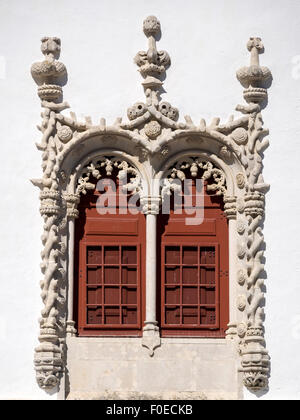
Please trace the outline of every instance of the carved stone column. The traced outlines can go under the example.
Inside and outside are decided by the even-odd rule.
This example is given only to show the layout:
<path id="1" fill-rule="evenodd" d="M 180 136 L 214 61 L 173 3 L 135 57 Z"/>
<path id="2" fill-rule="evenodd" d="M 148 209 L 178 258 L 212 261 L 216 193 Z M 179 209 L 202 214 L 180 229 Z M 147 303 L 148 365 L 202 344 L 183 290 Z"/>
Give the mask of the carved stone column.
<path id="1" fill-rule="evenodd" d="M 228 220 L 229 228 L 229 280 L 230 278 L 229 287 L 229 298 L 230 302 L 229 307 L 230 308 L 228 329 L 226 332 L 226 336 L 229 338 L 234 338 L 236 335 L 237 320 L 236 317 L 236 285 L 233 280 L 236 276 L 236 219 L 237 215 L 236 202 L 237 199 L 236 196 L 224 196 L 224 212 Z"/>
<path id="2" fill-rule="evenodd" d="M 39 345 L 35 350 L 35 356 L 34 361 L 38 383 L 41 388 L 49 389 L 55 386 L 59 383 L 59 376 L 63 369 L 63 353 L 60 344 L 57 319 L 58 313 L 57 305 L 58 287 L 61 273 L 59 271 L 60 266 L 59 261 L 60 252 L 59 245 L 59 230 L 58 223 L 60 211 L 60 194 L 56 191 L 43 190 L 40 195 L 41 203 L 40 212 L 44 219 L 44 232 L 42 238 L 43 245 L 41 271 L 45 275 L 41 283 L 42 297 L 44 304 L 40 321 L 40 326 Z"/>
<path id="3" fill-rule="evenodd" d="M 150 196 L 141 198 L 142 210 L 146 217 L 146 316 L 145 325 L 143 329 L 143 337 L 142 346 L 149 348 L 149 355 L 153 356 L 155 348 L 159 347 L 161 343 L 156 317 L 157 283 L 156 273 L 157 267 L 157 216 L 159 213 L 161 198 L 159 197 L 151 197 Z"/>
<path id="4" fill-rule="evenodd" d="M 265 183 L 263 176 L 263 154 L 269 145 L 269 140 L 264 138 L 270 133 L 263 126 L 261 111 L 268 97 L 267 88 L 271 85 L 272 79 L 271 71 L 266 67 L 260 65 L 259 56 L 264 50 L 262 40 L 257 37 L 251 37 L 247 44 L 247 48 L 251 54 L 250 66 L 240 68 L 237 73 L 237 78 L 245 89 L 243 93 L 244 99 L 249 105 L 238 105 L 237 110 L 248 116 L 248 131 L 239 129 L 232 133 L 233 139 L 239 146 L 242 153 L 241 161 L 244 167 L 246 175 L 245 183 L 238 174 L 237 187 L 244 190 L 244 196 L 239 198 L 237 207 L 240 214 L 240 220 L 236 230 L 240 236 L 238 252 L 241 268 L 239 276 L 239 283 L 244 286 L 244 295 L 239 303 L 240 309 L 246 312 L 244 322 L 240 324 L 240 338 L 241 370 L 244 374 L 244 385 L 251 391 L 261 390 L 267 387 L 269 371 L 269 357 L 265 345 L 263 323 L 264 319 L 264 249 L 263 223 L 265 204 L 265 193 L 269 190 L 269 185 Z"/>
<path id="5" fill-rule="evenodd" d="M 35 63 L 31 66 L 31 74 L 38 86 L 38 94 L 41 100 L 41 104 L 44 109 L 42 125 L 38 128 L 43 134 L 41 143 L 36 147 L 43 152 L 43 177 L 39 179 L 33 179 L 32 183 L 41 189 L 40 197 L 41 203 L 40 211 L 44 221 L 44 229 L 42 240 L 44 248 L 41 254 L 42 258 L 41 270 L 44 276 L 40 283 L 41 289 L 41 295 L 44 305 L 41 315 L 39 340 L 40 344 L 35 350 L 34 362 L 39 386 L 45 389 L 50 389 L 58 385 L 64 366 L 64 316 L 60 317 L 60 311 L 65 302 L 61 289 L 66 276 L 62 261 L 65 257 L 65 247 L 61 239 L 65 224 L 65 215 L 59 185 L 61 181 L 58 173 L 59 169 L 56 159 L 59 152 L 63 146 L 71 137 L 65 138 L 65 132 L 58 121 L 61 111 L 68 108 L 68 104 L 62 102 L 62 87 L 65 83 L 67 72 L 63 63 L 57 61 L 61 47 L 60 39 L 45 37 L 42 40 L 41 50 L 45 57 L 44 61 Z"/>
<path id="6" fill-rule="evenodd" d="M 66 202 L 67 206 L 68 228 L 69 235 L 68 240 L 68 314 L 66 324 L 66 332 L 68 337 L 72 337 L 76 335 L 75 323 L 73 314 L 74 300 L 74 256 L 75 234 L 75 220 L 79 215 L 77 208 L 81 197 L 77 194 L 65 194 L 64 198 Z"/>
<path id="7" fill-rule="evenodd" d="M 248 298 L 249 305 L 247 312 L 248 324 L 243 346 L 241 347 L 242 365 L 242 369 L 244 373 L 244 385 L 254 391 L 266 388 L 268 383 L 269 365 L 269 358 L 268 353 L 265 347 L 263 320 L 264 311 L 262 307 L 264 296 L 263 290 L 264 284 L 263 274 L 264 268 L 263 258 L 264 238 L 262 231 L 265 202 L 264 194 L 258 192 L 254 192 L 244 197 L 245 205 L 245 214 L 248 220 L 247 237 L 248 237 L 247 246 L 248 276 L 247 280 Z"/>

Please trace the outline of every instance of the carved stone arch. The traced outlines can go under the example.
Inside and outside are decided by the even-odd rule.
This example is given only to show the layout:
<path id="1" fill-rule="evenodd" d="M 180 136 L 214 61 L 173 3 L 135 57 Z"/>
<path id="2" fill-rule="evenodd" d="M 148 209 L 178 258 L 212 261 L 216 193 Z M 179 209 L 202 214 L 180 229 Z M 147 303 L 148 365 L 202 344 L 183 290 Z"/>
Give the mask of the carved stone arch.
<path id="1" fill-rule="evenodd" d="M 78 212 L 77 207 L 80 202 L 81 195 L 96 188 L 96 184 L 92 183 L 92 179 L 99 180 L 111 175 L 114 170 L 118 171 L 118 177 L 125 179 L 124 187 L 128 192 L 138 194 L 141 200 L 148 193 L 149 187 L 149 181 L 147 173 L 144 168 L 135 157 L 123 151 L 117 150 L 110 148 L 102 148 L 98 146 L 98 150 L 95 150 L 87 155 L 83 153 L 74 165 L 69 172 L 68 182 L 66 184 L 66 189 L 64 194 L 64 198 L 67 204 L 68 232 L 68 275 L 67 279 L 68 297 L 67 295 L 68 308 L 66 308 L 67 319 L 66 323 L 67 327 L 67 334 L 71 337 L 76 335 L 75 325 L 73 313 L 74 275 L 74 246 L 75 236 L 74 232 L 75 226 L 75 220 L 78 216 Z"/>
<path id="2" fill-rule="evenodd" d="M 226 179 L 226 195 L 231 196 L 235 196 L 237 191 L 237 186 L 236 182 L 235 177 L 238 173 L 243 173 L 243 168 L 236 156 L 232 154 L 230 156 L 230 163 L 227 163 L 221 155 L 217 155 L 213 153 L 209 150 L 200 148 L 192 147 L 194 148 L 189 148 L 179 151 L 175 154 L 174 154 L 166 160 L 163 161 L 159 169 L 156 174 L 155 178 L 159 180 L 163 179 L 166 175 L 168 171 L 175 163 L 184 159 L 197 158 L 204 161 L 211 162 L 215 167 L 220 169 L 223 172 Z"/>
<path id="3" fill-rule="evenodd" d="M 100 161 L 104 159 L 112 158 L 113 161 L 112 164 L 117 161 L 127 163 L 128 167 L 134 169 L 138 175 L 141 181 L 141 186 L 143 186 L 143 191 L 145 188 L 145 193 L 140 190 L 139 192 L 141 197 L 146 194 L 150 187 L 150 182 L 148 174 L 144 166 L 140 162 L 138 158 L 124 151 L 105 147 L 105 145 L 98 145 L 98 148 L 92 152 L 88 154 L 84 153 L 77 161 L 69 171 L 69 176 L 68 174 L 69 181 L 66 186 L 67 193 L 72 194 L 76 194 L 76 190 L 79 178 L 91 162 Z M 106 166 L 104 165 L 100 169 L 104 170 L 102 169 Z"/>

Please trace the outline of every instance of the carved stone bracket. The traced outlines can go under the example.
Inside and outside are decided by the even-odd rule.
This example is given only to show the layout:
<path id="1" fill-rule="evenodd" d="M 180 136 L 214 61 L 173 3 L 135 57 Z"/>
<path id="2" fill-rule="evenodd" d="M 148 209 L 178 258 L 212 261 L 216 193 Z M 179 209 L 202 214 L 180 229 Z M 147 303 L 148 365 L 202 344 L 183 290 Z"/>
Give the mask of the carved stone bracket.
<path id="1" fill-rule="evenodd" d="M 264 280 L 264 250 L 263 223 L 266 194 L 269 188 L 263 178 L 263 156 L 270 142 L 265 138 L 269 133 L 263 126 L 261 110 L 266 103 L 267 90 L 272 78 L 269 68 L 260 66 L 259 56 L 264 50 L 261 38 L 250 38 L 247 47 L 251 54 L 250 65 L 239 70 L 236 75 L 245 90 L 243 94 L 246 104 L 237 106 L 236 110 L 242 114 L 239 118 L 230 117 L 223 125 L 218 117 L 208 123 L 202 118 L 198 124 L 194 123 L 190 116 L 185 116 L 185 122 L 178 122 L 179 111 L 169 103 L 160 99 L 165 72 L 172 62 L 166 51 L 158 50 L 156 45 L 161 29 L 160 23 L 156 17 L 150 16 L 144 22 L 143 29 L 148 41 L 148 50 L 139 52 L 134 59 L 143 78 L 143 86 L 146 98 L 145 103 L 140 101 L 127 109 L 128 122 L 123 122 L 119 116 L 111 127 L 102 117 L 97 125 L 88 117 L 80 122 L 72 111 L 68 117 L 61 112 L 70 107 L 63 99 L 63 86 L 68 78 L 65 65 L 58 61 L 61 45 L 59 38 L 42 38 L 42 51 L 45 60 L 32 65 L 31 73 L 37 85 L 42 108 L 41 140 L 36 146 L 42 153 L 42 178 L 32 180 L 33 184 L 40 188 L 41 214 L 44 220 L 41 291 L 44 305 L 40 322 L 40 345 L 36 348 L 35 363 L 38 384 L 43 388 L 49 389 L 59 384 L 59 380 L 64 371 L 66 352 L 64 343 L 67 334 L 74 335 L 76 330 L 72 319 L 68 319 L 65 291 L 67 282 L 65 257 L 68 253 L 68 229 L 78 215 L 77 207 L 82 194 L 95 187 L 95 182 L 114 173 L 118 176 L 124 190 L 133 194 L 140 194 L 143 211 L 148 219 L 149 231 L 155 226 L 155 216 L 160 211 L 161 199 L 159 192 L 144 189 L 142 173 L 128 160 L 116 156 L 115 151 L 129 155 L 142 166 L 148 186 L 156 178 L 173 150 L 173 144 L 182 156 L 186 156 L 190 142 L 199 153 L 191 153 L 188 158 L 180 158 L 170 167 L 162 188 L 162 198 L 176 190 L 176 180 L 183 181 L 187 170 L 193 178 L 200 174 L 207 182 L 207 189 L 224 196 L 224 211 L 235 231 L 231 236 L 236 254 L 233 259 L 236 269 L 231 271 L 230 281 L 236 285 L 237 291 L 235 298 L 236 319 L 232 319 L 227 333 L 240 340 L 241 370 L 244 374 L 244 385 L 254 391 L 266 387 L 269 369 L 269 357 L 265 348 L 263 322 Z M 149 302 L 149 317 L 144 328 L 143 344 L 153 354 L 155 348 L 160 345 L 159 330 L 152 318 L 155 287 Z M 95 157 L 86 162 L 86 155 L 94 146 Z M 222 169 L 213 163 L 212 155 L 223 162 Z M 208 158 L 197 158 L 204 149 Z M 109 148 L 113 152 L 103 154 L 101 150 Z M 78 181 L 72 184 L 71 176 Z"/>

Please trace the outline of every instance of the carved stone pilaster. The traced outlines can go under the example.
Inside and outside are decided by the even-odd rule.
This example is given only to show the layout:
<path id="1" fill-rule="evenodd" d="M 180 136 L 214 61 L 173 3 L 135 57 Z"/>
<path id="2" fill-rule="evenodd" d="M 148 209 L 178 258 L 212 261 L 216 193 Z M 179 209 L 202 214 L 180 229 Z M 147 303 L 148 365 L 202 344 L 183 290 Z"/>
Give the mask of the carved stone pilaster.
<path id="1" fill-rule="evenodd" d="M 57 191 L 42 190 L 40 195 L 41 203 L 40 212 L 44 219 L 44 232 L 42 238 L 43 245 L 41 269 L 44 277 L 41 283 L 42 297 L 44 304 L 40 321 L 40 334 L 39 338 L 40 344 L 35 350 L 35 357 L 34 361 L 37 377 L 37 381 L 40 387 L 47 389 L 51 388 L 58 384 L 60 375 L 63 370 L 63 354 L 59 338 L 60 338 L 58 314 L 58 310 L 59 284 L 62 278 L 63 273 L 59 259 L 63 250 L 61 246 L 59 232 L 60 196 Z"/>
<path id="2" fill-rule="evenodd" d="M 263 274 L 264 270 L 264 238 L 262 233 L 264 209 L 265 203 L 264 194 L 256 191 L 251 194 L 247 194 L 244 198 L 245 202 L 245 213 L 248 223 L 246 235 L 247 239 L 246 248 L 247 276 L 246 280 L 248 301 L 247 310 L 247 332 L 241 348 L 241 354 L 242 358 L 241 363 L 244 374 L 244 385 L 252 391 L 256 391 L 267 387 L 269 370 L 269 357 L 265 346 L 263 322 L 264 316 L 263 304 L 264 298 L 263 288 L 264 286 Z"/>

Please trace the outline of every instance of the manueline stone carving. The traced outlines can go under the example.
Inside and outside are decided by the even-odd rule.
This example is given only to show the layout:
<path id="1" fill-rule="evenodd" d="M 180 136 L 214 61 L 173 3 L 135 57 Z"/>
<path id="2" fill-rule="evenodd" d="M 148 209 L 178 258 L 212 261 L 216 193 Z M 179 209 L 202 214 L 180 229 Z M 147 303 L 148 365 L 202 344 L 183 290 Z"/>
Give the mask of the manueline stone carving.
<path id="1" fill-rule="evenodd" d="M 95 187 L 95 181 L 116 171 L 118 177 L 124 181 L 123 186 L 128 192 L 140 194 L 143 212 L 152 216 L 158 214 L 163 195 L 170 194 L 176 186 L 175 180 L 185 180 L 185 170 L 193 177 L 200 175 L 205 180 L 209 180 L 207 189 L 224 197 L 224 213 L 227 217 L 236 255 L 230 257 L 234 267 L 229 281 L 237 287 L 234 316 L 228 327 L 231 337 L 237 337 L 241 362 L 240 369 L 243 373 L 245 386 L 254 391 L 267 387 L 269 371 L 269 356 L 265 347 L 263 321 L 264 283 L 264 247 L 263 226 L 265 202 L 265 195 L 269 188 L 263 178 L 263 155 L 269 144 L 266 138 L 268 130 L 264 129 L 261 111 L 267 99 L 267 86 L 271 81 L 271 73 L 268 68 L 260 66 L 259 55 L 264 51 L 261 38 L 250 38 L 247 47 L 251 54 L 250 65 L 239 70 L 236 75 L 243 87 L 246 104 L 237 106 L 236 110 L 242 114 L 237 120 L 232 116 L 223 124 L 218 117 L 207 123 L 202 117 L 196 124 L 188 114 L 183 121 L 178 121 L 179 111 L 169 103 L 161 100 L 163 80 L 167 69 L 171 63 L 168 52 L 157 49 L 156 43 L 161 29 L 160 23 L 156 17 L 150 16 L 144 22 L 143 29 L 148 41 L 148 50 L 139 52 L 134 58 L 143 79 L 145 102 L 138 102 L 127 109 L 128 121 L 124 122 L 119 116 L 110 127 L 102 117 L 97 125 L 87 116 L 84 121 L 78 121 L 75 113 L 71 112 L 69 117 L 61 113 L 69 107 L 68 103 L 63 101 L 62 88 L 68 78 L 65 65 L 58 61 L 62 42 L 57 38 L 46 37 L 42 39 L 42 51 L 45 60 L 32 65 L 31 74 L 37 85 L 42 108 L 41 140 L 36 146 L 42 153 L 42 177 L 31 181 L 40 189 L 41 213 L 44 220 L 41 292 L 44 307 L 41 314 L 39 344 L 35 352 L 35 366 L 38 384 L 45 389 L 57 387 L 65 369 L 67 353 L 65 343 L 67 331 L 76 334 L 74 321 L 67 316 L 67 298 L 66 291 L 70 275 L 66 261 L 69 257 L 68 226 L 78 215 L 77 207 L 82 194 Z M 159 327 L 154 335 L 145 337 L 143 344 L 154 356 L 154 351 L 160 344 Z M 151 183 L 163 170 L 166 175 L 162 189 L 157 192 Z M 176 146 L 177 159 L 168 164 L 174 146 Z M 143 181 L 147 181 L 150 191 L 143 191 Z M 92 157 L 86 161 L 87 147 Z"/>
<path id="2" fill-rule="evenodd" d="M 119 159 L 112 157 L 102 157 L 94 160 L 84 167 L 80 176 L 79 175 L 78 184 L 76 190 L 76 195 L 86 194 L 88 190 L 92 190 L 96 188 L 96 184 L 90 182 L 90 177 L 92 176 L 97 180 L 101 180 L 103 172 L 107 176 L 111 176 L 115 168 L 116 169 L 119 180 L 124 183 L 122 185 L 123 192 L 129 192 L 133 194 L 141 194 L 142 190 L 142 181 L 137 170 L 126 161 L 120 161 Z"/>
<path id="3" fill-rule="evenodd" d="M 162 189 L 162 196 L 166 195 L 170 195 L 172 191 L 176 191 L 179 185 L 173 181 L 178 178 L 180 181 L 184 181 L 186 178 L 184 171 L 189 170 L 191 177 L 195 178 L 202 171 L 201 177 L 203 180 L 207 180 L 211 179 L 211 182 L 207 186 L 207 191 L 215 192 L 217 196 L 218 195 L 226 195 L 226 182 L 224 173 L 220 169 L 215 167 L 211 162 L 207 161 L 201 161 L 196 158 L 191 159 L 186 159 L 178 161 L 173 167 L 169 169 L 167 176 L 164 181 L 164 185 Z"/>

